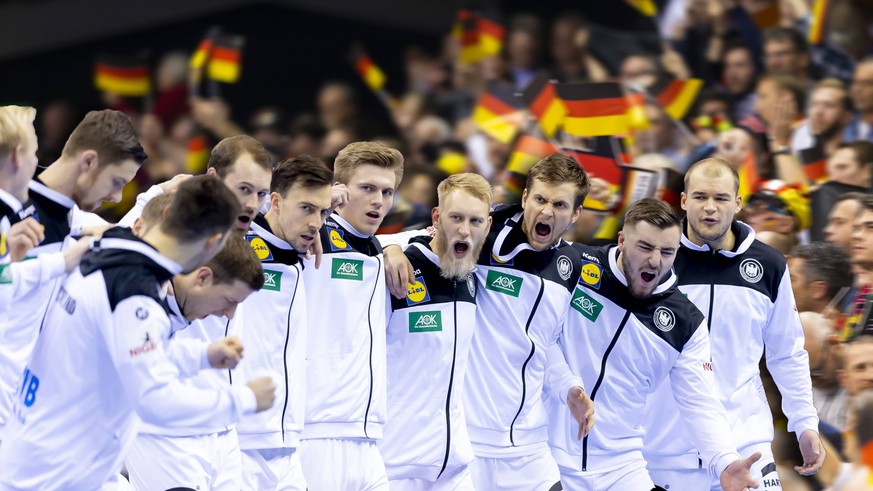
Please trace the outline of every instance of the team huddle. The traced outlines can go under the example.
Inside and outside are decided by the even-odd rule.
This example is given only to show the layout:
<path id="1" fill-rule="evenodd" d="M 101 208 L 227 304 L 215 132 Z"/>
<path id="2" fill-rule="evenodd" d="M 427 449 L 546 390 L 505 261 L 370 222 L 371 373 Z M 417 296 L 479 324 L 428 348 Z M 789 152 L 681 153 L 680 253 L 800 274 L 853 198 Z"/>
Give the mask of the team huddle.
<path id="1" fill-rule="evenodd" d="M 594 247 L 561 239 L 579 217 L 591 183 L 584 169 L 568 156 L 550 155 L 531 167 L 520 205 L 494 204 L 490 184 L 478 174 L 454 174 L 440 183 L 430 229 L 376 236 L 405 170 L 402 153 L 375 141 L 348 144 L 330 167 L 316 157 L 300 156 L 273 164 L 262 145 L 248 135 L 225 138 L 212 151 L 206 176 L 179 176 L 140 195 L 133 209 L 115 226 L 90 213 L 104 201 L 115 201 L 146 158 L 127 116 L 110 110 L 90 112 L 69 137 L 60 159 L 36 176 L 34 110 L 2 106 L 0 118 L 0 490 L 107 489 L 164 490 L 570 490 L 781 490 L 772 451 L 773 421 L 761 384 L 758 362 L 765 355 L 805 464 L 794 469 L 805 476 L 817 472 L 824 460 L 802 331 L 784 257 L 756 240 L 754 230 L 733 218 L 741 205 L 738 174 L 727 162 L 712 158 L 695 163 L 686 173 L 682 218 L 662 201 L 646 198 L 629 206 L 616 245 Z"/>

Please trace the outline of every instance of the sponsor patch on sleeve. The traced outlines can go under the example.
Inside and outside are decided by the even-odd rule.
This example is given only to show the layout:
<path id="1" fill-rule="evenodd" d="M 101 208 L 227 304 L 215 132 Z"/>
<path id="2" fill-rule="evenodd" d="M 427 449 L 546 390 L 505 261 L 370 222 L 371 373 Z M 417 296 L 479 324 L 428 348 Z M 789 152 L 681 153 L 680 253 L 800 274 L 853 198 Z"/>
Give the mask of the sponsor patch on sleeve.
<path id="1" fill-rule="evenodd" d="M 579 283 L 595 289 L 599 289 L 602 281 L 602 265 L 589 261 L 583 260 L 580 275 Z"/>

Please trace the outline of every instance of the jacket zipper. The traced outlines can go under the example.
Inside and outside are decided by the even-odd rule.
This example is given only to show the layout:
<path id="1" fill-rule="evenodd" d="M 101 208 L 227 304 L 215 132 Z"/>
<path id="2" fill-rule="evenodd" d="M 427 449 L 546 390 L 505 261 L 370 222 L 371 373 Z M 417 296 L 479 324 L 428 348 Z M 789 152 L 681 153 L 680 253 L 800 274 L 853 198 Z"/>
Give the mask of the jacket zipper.
<path id="1" fill-rule="evenodd" d="M 453 335 L 453 352 L 449 383 L 446 400 L 446 429 L 447 433 L 446 444 L 446 450 L 443 464 L 437 477 L 438 480 L 446 468 L 449 456 L 451 441 L 451 430 L 450 407 L 451 398 L 456 360 L 457 344 L 457 281 L 453 279 L 453 326 L 454 330 Z"/>
<path id="2" fill-rule="evenodd" d="M 299 286 L 301 271 L 298 269 L 297 279 L 292 296 L 291 304 L 289 304 L 286 328 L 286 337 L 284 346 L 283 357 L 285 385 L 285 395 L 280 424 L 283 443 L 285 443 L 285 418 L 288 405 L 289 393 L 289 382 L 287 358 L 287 351 L 290 339 L 291 321 L 291 314 L 294 302 L 296 299 L 296 293 Z"/>
<path id="3" fill-rule="evenodd" d="M 225 332 L 225 338 L 228 336 L 229 332 L 229 325 L 231 321 L 229 318 L 226 323 Z M 229 369 L 227 370 L 228 376 L 228 380 L 229 384 L 232 384 L 232 371 L 233 370 Z"/>
<path id="4" fill-rule="evenodd" d="M 710 287 L 709 306 L 707 318 L 706 317 L 708 330 L 711 334 L 712 325 L 711 321 L 713 313 L 714 299 L 714 295 L 715 275 L 714 270 L 710 267 Z M 717 252 L 713 250 L 711 259 L 715 261 Z"/>
<path id="5" fill-rule="evenodd" d="M 630 316 L 630 310 L 627 310 L 617 330 L 605 352 L 601 361 L 601 365 L 600 374 L 595 384 L 590 396 L 593 402 L 595 398 L 604 378 L 607 360 L 623 330 Z M 588 442 L 589 436 L 585 436 L 583 440 L 582 457 L 582 471 L 587 471 L 587 461 L 588 457 L 587 452 Z"/>
<path id="6" fill-rule="evenodd" d="M 374 376 L 373 373 L 373 330 L 371 314 L 372 304 L 375 293 L 379 285 L 378 277 L 382 269 L 381 260 L 380 258 L 376 257 L 378 263 L 377 276 L 368 306 L 368 325 L 370 337 L 369 350 L 369 392 L 366 410 L 365 409 L 364 426 L 363 425 L 365 438 L 369 438 L 367 427 L 370 409 L 372 401 Z"/>
<path id="7" fill-rule="evenodd" d="M 535 353 L 535 343 L 528 337 L 531 343 L 531 350 L 521 369 L 522 393 L 521 402 L 518 410 L 510 425 L 510 437 L 511 445 L 515 447 L 514 436 L 514 425 L 520 414 L 525 404 L 526 388 L 526 383 L 525 374 L 526 368 Z M 544 293 L 544 280 L 540 277 L 540 290 L 536 300 L 532 308 L 525 327 L 525 335 L 527 336 L 535 313 Z"/>

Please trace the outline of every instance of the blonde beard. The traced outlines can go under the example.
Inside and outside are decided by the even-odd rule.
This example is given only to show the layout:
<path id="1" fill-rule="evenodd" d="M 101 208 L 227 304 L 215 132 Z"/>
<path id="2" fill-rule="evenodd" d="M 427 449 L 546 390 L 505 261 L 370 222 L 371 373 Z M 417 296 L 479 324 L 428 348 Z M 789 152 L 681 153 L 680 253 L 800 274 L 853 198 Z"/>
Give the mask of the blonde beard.
<path id="1" fill-rule="evenodd" d="M 484 240 L 473 248 L 471 243 L 471 249 L 467 255 L 462 259 L 455 258 L 452 251 L 448 246 L 446 237 L 442 229 L 437 229 L 437 234 L 434 239 L 434 245 L 442 246 L 443 252 L 439 254 L 440 266 L 440 275 L 444 278 L 452 280 L 461 280 L 465 279 L 472 273 L 475 268 L 478 257 L 484 244 Z"/>

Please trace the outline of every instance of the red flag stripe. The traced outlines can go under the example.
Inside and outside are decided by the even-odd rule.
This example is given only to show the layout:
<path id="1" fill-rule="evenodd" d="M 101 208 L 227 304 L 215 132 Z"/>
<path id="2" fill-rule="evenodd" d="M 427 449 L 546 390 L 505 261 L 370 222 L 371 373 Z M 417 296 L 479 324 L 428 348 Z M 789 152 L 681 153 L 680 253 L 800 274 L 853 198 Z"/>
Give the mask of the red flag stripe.
<path id="1" fill-rule="evenodd" d="M 662 107 L 666 107 L 670 105 L 676 98 L 681 92 L 684 86 L 685 82 L 683 81 L 672 81 L 662 93 L 658 95 L 657 100 Z"/>
<path id="2" fill-rule="evenodd" d="M 618 98 L 613 98 L 583 101 L 564 100 L 569 116 L 576 117 L 589 117 L 615 115 L 626 113 L 628 105 L 627 100 L 623 97 Z"/>
<path id="3" fill-rule="evenodd" d="M 612 184 L 620 184 L 622 179 L 622 173 L 615 160 L 612 158 L 589 154 L 581 152 L 574 152 L 572 155 L 576 160 L 587 172 Z"/>
<path id="4" fill-rule="evenodd" d="M 369 57 L 365 55 L 359 55 L 358 59 L 356 63 L 356 68 L 358 72 L 362 75 L 366 75 L 371 68 L 373 64 Z"/>
<path id="5" fill-rule="evenodd" d="M 530 106 L 530 110 L 537 116 L 541 116 L 548 110 L 549 106 L 557 97 L 554 87 L 550 84 L 546 84 L 541 92 L 535 98 Z"/>
<path id="6" fill-rule="evenodd" d="M 478 105 L 497 115 L 507 115 L 518 111 L 517 109 L 507 104 L 491 94 L 484 92 L 479 100 Z"/>
<path id="7" fill-rule="evenodd" d="M 124 67 L 111 66 L 100 62 L 97 66 L 97 73 L 100 74 L 123 78 L 144 78 L 149 76 L 148 67 L 144 66 Z"/>
<path id="8" fill-rule="evenodd" d="M 481 34 L 490 36 L 495 38 L 502 39 L 505 33 L 505 28 L 499 24 L 487 19 L 480 17 L 478 26 Z"/>
<path id="9" fill-rule="evenodd" d="M 526 135 L 524 135 L 517 144 L 515 151 L 523 153 L 538 158 L 538 159 L 550 154 L 558 152 L 551 143 L 546 141 Z"/>
<path id="10" fill-rule="evenodd" d="M 211 59 L 225 61 L 235 63 L 239 63 L 240 57 L 240 50 L 236 49 L 219 46 L 215 46 L 211 54 Z"/>

